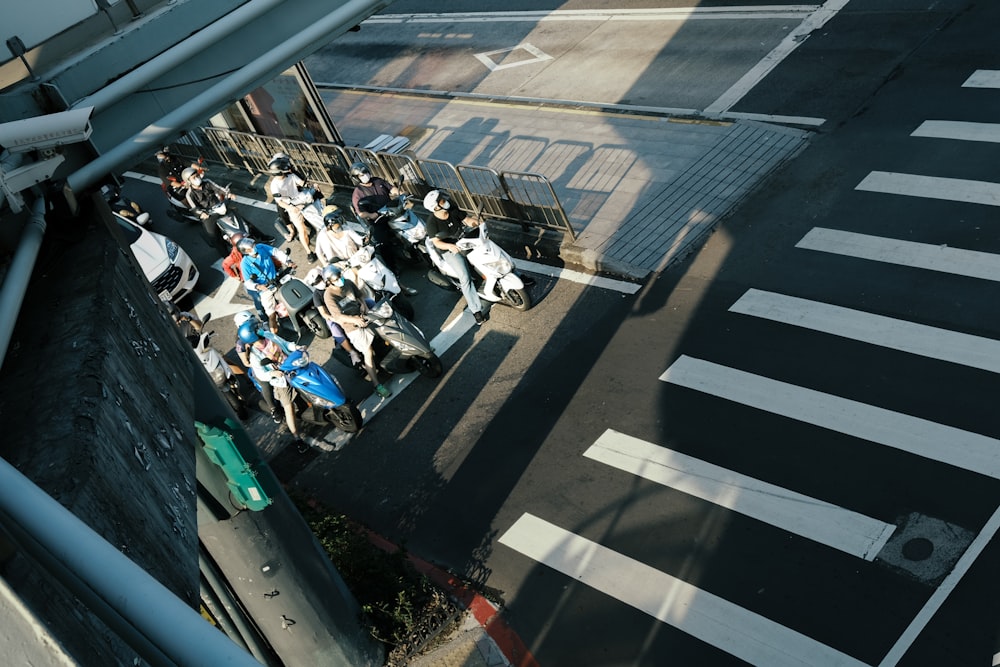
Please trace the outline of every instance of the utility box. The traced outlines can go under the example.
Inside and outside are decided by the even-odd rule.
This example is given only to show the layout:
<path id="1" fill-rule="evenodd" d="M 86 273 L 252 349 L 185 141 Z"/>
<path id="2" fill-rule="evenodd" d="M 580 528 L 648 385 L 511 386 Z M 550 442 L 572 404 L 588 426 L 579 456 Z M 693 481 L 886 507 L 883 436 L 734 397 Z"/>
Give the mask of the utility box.
<path id="1" fill-rule="evenodd" d="M 227 480 L 227 484 L 235 502 L 252 511 L 260 511 L 271 505 L 273 501 L 265 492 L 257 480 L 257 472 L 246 462 L 235 443 L 233 430 L 216 427 L 195 421 L 197 432 L 203 444 L 203 449 L 210 460 L 221 468 Z M 230 420 L 226 419 L 227 426 Z M 239 425 L 234 425 L 237 430 Z"/>

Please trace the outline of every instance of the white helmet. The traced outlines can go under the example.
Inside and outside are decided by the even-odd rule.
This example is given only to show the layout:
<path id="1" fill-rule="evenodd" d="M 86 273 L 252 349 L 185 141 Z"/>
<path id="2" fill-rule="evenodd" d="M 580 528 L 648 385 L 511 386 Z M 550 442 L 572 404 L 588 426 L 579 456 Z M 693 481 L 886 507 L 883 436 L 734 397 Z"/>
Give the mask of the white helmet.
<path id="1" fill-rule="evenodd" d="M 444 200 L 440 207 L 442 209 L 447 211 L 450 207 L 450 202 L 447 193 L 439 190 L 432 190 L 424 197 L 423 206 L 429 211 L 434 212 L 438 207 L 438 201 Z"/>
<path id="2" fill-rule="evenodd" d="M 308 271 L 304 277 L 304 282 L 311 287 L 315 288 L 322 286 L 324 280 L 321 267 L 314 267 Z"/>

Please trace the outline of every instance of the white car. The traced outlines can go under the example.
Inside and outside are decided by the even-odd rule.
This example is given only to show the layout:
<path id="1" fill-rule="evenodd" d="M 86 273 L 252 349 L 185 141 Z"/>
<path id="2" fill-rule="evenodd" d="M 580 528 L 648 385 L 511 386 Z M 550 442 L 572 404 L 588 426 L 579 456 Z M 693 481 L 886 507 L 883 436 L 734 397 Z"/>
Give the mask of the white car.
<path id="1" fill-rule="evenodd" d="M 117 214 L 113 214 L 121 232 L 156 294 L 164 301 L 178 301 L 192 292 L 199 278 L 199 271 L 187 253 L 174 241 L 160 234 L 147 230 Z"/>

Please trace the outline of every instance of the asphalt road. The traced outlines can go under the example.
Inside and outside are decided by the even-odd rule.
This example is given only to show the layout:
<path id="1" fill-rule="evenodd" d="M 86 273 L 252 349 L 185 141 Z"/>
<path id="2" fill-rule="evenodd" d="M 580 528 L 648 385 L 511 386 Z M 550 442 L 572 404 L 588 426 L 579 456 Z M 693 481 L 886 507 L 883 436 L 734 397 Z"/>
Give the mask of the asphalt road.
<path id="1" fill-rule="evenodd" d="M 525 314 L 496 308 L 488 325 L 467 331 L 442 355 L 447 371 L 437 382 L 420 378 L 393 399 L 345 449 L 297 458 L 282 453 L 280 435 L 264 442 L 294 483 L 420 555 L 503 592 L 508 619 L 542 665 L 781 664 L 987 665 L 996 649 L 997 438 L 993 344 L 1000 335 L 997 274 L 968 275 L 985 257 L 961 254 L 950 268 L 920 269 L 911 258 L 943 247 L 997 254 L 1000 237 L 993 232 L 997 194 L 969 183 L 995 181 L 996 143 L 917 134 L 926 121 L 993 121 L 1000 92 L 963 85 L 976 70 L 995 70 L 996 8 L 964 2 L 898 1 L 849 5 L 735 103 L 734 111 L 826 118 L 815 143 L 715 232 L 701 251 L 636 294 L 539 277 L 536 307 Z M 347 66 L 339 50 L 334 68 L 383 85 L 435 88 L 450 65 L 445 52 L 427 69 L 418 57 L 383 83 L 374 43 Z M 664 86 L 641 103 L 669 107 L 710 104 L 740 76 L 726 53 L 698 53 L 702 67 L 730 78 L 708 76 L 698 91 Z M 413 279 L 420 292 L 417 324 L 438 329 L 459 314 L 457 299 Z M 519 94 L 562 94 L 535 78 L 498 87 Z M 719 23 L 691 45 L 726 44 L 736 30 Z M 465 69 L 453 89 L 479 89 L 498 80 Z M 893 247 L 867 259 L 845 250 L 844 233 L 856 246 L 871 249 L 877 236 Z M 507 45 L 523 28 L 496 37 L 476 36 L 477 48 Z M 663 82 L 664 70 L 651 68 L 648 87 L 631 84 L 629 100 Z M 383 65 L 422 50 L 396 45 L 381 55 Z M 737 38 L 734 59 L 747 69 L 755 51 Z M 574 69 L 576 81 L 597 82 L 601 68 Z M 895 174 L 963 179 L 945 182 L 895 178 Z M 974 190 L 986 205 L 953 199 Z M 390 10 L 422 11 L 408 1 Z M 578 48 L 586 39 L 559 33 Z M 891 259 L 901 249 L 910 265 Z"/>

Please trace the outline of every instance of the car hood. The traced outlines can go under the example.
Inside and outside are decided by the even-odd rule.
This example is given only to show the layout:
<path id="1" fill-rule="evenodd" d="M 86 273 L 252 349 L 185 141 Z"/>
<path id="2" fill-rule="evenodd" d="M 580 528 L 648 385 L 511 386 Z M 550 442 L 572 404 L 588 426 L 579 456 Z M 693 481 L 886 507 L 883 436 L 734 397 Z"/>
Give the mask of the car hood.
<path id="1" fill-rule="evenodd" d="M 147 279 L 151 282 L 166 270 L 171 264 L 166 248 L 167 238 L 159 234 L 145 230 L 130 247 L 133 254 L 140 265 Z"/>

